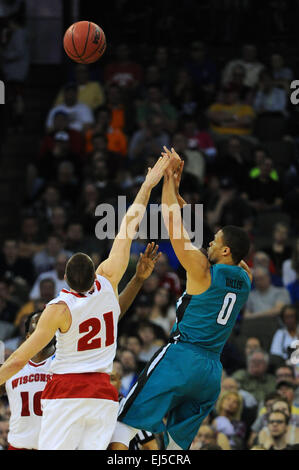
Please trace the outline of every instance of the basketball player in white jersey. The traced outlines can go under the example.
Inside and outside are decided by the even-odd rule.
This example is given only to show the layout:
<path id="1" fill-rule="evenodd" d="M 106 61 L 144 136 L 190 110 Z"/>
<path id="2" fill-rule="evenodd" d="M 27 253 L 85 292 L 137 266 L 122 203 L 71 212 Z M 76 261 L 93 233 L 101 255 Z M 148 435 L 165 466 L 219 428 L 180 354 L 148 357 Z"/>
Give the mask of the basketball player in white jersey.
<path id="1" fill-rule="evenodd" d="M 51 378 L 49 371 L 55 349 L 55 344 L 53 340 L 42 350 L 38 353 L 15 375 L 6 381 L 6 384 L 0 387 L 0 396 L 6 391 L 11 413 L 9 424 L 8 440 L 9 444 L 8 450 L 29 450 L 38 448 L 38 440 L 41 424 L 42 411 L 40 402 L 42 393 L 47 383 Z M 42 312 L 36 312 L 29 316 L 25 325 L 26 337 L 29 337 L 35 329 Z"/>
<path id="2" fill-rule="evenodd" d="M 118 299 L 118 285 L 128 266 L 131 244 L 144 214 L 153 187 L 158 184 L 171 161 L 169 156 L 160 157 L 152 169 L 149 168 L 147 175 L 132 205 L 122 221 L 119 233 L 114 241 L 108 258 L 95 270 L 92 260 L 86 255 L 82 253 L 74 254 L 67 263 L 65 277 L 71 290 L 63 289 L 58 297 L 48 304 L 42 314 L 35 331 L 5 362 L 0 369 L 0 385 L 14 375 L 56 335 L 56 355 L 51 365 L 52 379 L 45 387 L 42 397 L 42 407 L 43 413 L 39 444 L 39 450 L 66 450 L 83 449 L 103 450 L 107 448 L 116 423 L 118 408 L 118 395 L 116 389 L 111 384 L 109 379 L 116 350 L 117 326 L 120 310 Z"/>

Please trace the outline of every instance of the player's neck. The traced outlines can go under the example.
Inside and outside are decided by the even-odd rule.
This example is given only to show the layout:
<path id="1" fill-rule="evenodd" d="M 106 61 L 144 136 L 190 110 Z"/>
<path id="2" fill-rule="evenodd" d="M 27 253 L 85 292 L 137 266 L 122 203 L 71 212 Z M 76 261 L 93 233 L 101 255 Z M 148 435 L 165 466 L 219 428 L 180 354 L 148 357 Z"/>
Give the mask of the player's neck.
<path id="1" fill-rule="evenodd" d="M 223 264 L 233 266 L 235 266 L 235 264 L 231 258 L 226 257 L 223 257 L 219 258 L 219 259 L 216 264 Z"/>
<path id="2" fill-rule="evenodd" d="M 38 364 L 38 363 L 42 362 L 47 359 L 54 354 L 55 350 L 55 346 L 51 346 L 44 349 L 35 355 L 31 360 L 33 362 Z"/>

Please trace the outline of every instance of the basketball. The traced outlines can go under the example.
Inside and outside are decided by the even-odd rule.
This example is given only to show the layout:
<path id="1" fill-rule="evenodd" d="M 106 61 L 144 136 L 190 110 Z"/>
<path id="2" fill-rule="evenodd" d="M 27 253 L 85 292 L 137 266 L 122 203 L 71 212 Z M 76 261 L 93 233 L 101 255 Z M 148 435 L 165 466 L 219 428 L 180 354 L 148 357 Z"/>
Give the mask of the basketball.
<path id="1" fill-rule="evenodd" d="M 94 23 L 89 21 L 81 21 L 73 24 L 66 30 L 63 41 L 64 50 L 70 59 L 78 63 L 89 64 L 97 61 L 103 54 L 106 48 L 106 41 L 105 34 L 101 27 Z"/>

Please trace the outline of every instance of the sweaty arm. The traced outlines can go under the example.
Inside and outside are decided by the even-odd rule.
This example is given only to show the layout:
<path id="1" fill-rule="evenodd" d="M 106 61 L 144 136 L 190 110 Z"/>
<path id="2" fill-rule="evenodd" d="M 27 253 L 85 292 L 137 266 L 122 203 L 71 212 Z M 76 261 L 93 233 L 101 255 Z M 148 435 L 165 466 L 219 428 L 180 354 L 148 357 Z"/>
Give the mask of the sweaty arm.
<path id="1" fill-rule="evenodd" d="M 59 328 L 63 330 L 67 329 L 67 324 L 70 315 L 68 307 L 63 303 L 60 304 L 50 305 L 46 307 L 41 316 L 34 332 L 23 342 L 19 348 L 12 353 L 0 368 L 0 386 L 6 382 L 11 377 L 24 367 L 30 359 L 43 349 L 52 339 Z"/>
<path id="2" fill-rule="evenodd" d="M 129 262 L 131 245 L 134 237 L 143 218 L 153 187 L 157 185 L 161 179 L 170 161 L 169 156 L 160 157 L 152 169 L 149 168 L 147 176 L 138 193 L 133 203 L 128 210 L 121 224 L 119 232 L 114 241 L 108 258 L 99 265 L 96 273 L 105 277 L 110 281 L 113 288 L 117 292 L 118 285 L 126 270 Z"/>
<path id="3" fill-rule="evenodd" d="M 172 246 L 179 261 L 187 273 L 187 285 L 189 282 L 189 287 L 194 284 L 191 280 L 195 280 L 195 283 L 205 281 L 206 286 L 202 286 L 206 288 L 210 281 L 209 261 L 206 256 L 192 244 L 189 236 L 183 224 L 180 207 L 177 197 L 176 192 L 174 179 L 171 174 L 171 171 L 167 171 L 164 177 L 164 181 L 162 193 L 162 213 Z M 196 293 L 194 292 L 190 292 L 188 288 L 189 293 Z"/>

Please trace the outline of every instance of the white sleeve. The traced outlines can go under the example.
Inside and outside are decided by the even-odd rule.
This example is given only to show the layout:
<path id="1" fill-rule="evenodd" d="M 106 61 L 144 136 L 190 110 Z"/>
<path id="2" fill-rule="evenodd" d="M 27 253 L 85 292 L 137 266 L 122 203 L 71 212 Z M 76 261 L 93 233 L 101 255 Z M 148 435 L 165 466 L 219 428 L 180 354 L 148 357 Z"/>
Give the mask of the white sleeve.
<path id="1" fill-rule="evenodd" d="M 282 345 L 282 339 L 283 331 L 284 330 L 281 329 L 277 330 L 272 339 L 272 341 L 270 349 L 270 353 L 274 355 L 283 356 Z"/>

